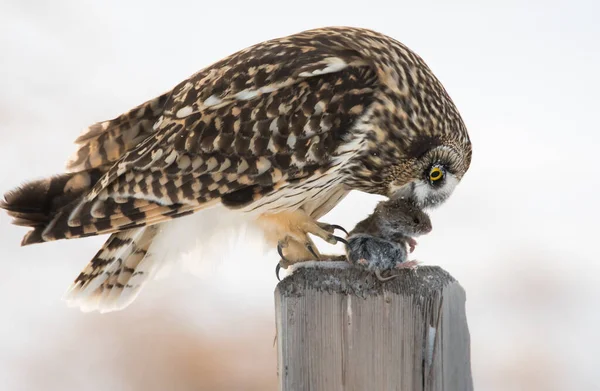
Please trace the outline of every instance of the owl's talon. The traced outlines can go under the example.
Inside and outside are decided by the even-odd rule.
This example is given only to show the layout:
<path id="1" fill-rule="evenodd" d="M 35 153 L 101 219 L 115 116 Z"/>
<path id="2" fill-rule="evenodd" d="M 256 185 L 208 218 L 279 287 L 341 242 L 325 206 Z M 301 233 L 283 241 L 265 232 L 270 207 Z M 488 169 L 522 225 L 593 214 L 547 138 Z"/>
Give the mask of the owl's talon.
<path id="1" fill-rule="evenodd" d="M 331 244 L 337 244 L 333 242 L 335 237 L 333 234 L 337 228 L 342 231 L 348 236 L 348 231 L 340 225 L 333 224 L 321 223 L 317 222 L 316 224 L 321 232 L 314 231 L 313 234 L 321 238 L 327 242 Z"/>
<path id="2" fill-rule="evenodd" d="M 280 269 L 282 268 L 282 264 L 283 264 L 283 268 L 287 268 L 288 267 L 290 263 L 288 259 L 283 255 L 283 248 L 287 246 L 287 242 L 285 241 L 279 241 L 277 248 L 278 253 L 281 259 L 279 263 L 277 264 L 275 272 L 276 272 L 276 276 L 280 282 L 281 280 L 279 276 Z"/>
<path id="3" fill-rule="evenodd" d="M 336 241 L 336 243 L 339 242 L 343 243 L 345 246 L 349 246 L 349 242 L 347 240 L 337 236 L 332 236 Z"/>
<path id="4" fill-rule="evenodd" d="M 284 255 L 283 254 L 283 247 L 285 247 L 282 243 L 284 242 L 280 241 L 279 240 L 277 247 L 277 249 L 278 253 L 282 260 L 287 261 Z"/>
<path id="5" fill-rule="evenodd" d="M 347 237 L 349 234 L 349 232 L 344 228 L 342 226 L 333 224 L 333 225 L 330 226 L 334 229 L 338 229 L 344 232 L 346 235 Z"/>
<path id="6" fill-rule="evenodd" d="M 331 244 L 336 244 L 341 242 L 348 246 L 348 242 L 343 238 L 334 235 L 335 230 L 338 229 L 346 233 L 348 232 L 342 227 L 338 225 L 332 225 L 318 222 L 308 216 L 300 213 L 293 220 L 290 215 L 285 215 L 287 220 L 294 222 L 285 231 L 278 234 L 279 238 L 277 245 L 277 249 L 282 261 L 279 267 L 287 268 L 285 267 L 298 262 L 316 260 L 320 260 L 323 258 L 309 235 L 313 235 Z M 285 247 L 285 256 L 283 250 Z"/>
<path id="7" fill-rule="evenodd" d="M 320 258 L 320 257 L 313 247 L 312 244 L 313 243 L 308 242 L 304 244 L 306 248 L 315 258 L 315 260 L 319 260 Z"/>

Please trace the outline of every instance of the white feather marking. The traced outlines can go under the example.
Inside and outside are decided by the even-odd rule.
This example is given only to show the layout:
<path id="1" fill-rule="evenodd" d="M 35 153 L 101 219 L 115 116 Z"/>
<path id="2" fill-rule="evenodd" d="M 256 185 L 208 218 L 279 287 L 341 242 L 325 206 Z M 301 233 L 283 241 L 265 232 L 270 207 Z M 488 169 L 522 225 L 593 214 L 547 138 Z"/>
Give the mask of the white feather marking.
<path id="1" fill-rule="evenodd" d="M 282 83 L 278 83 L 265 86 L 258 89 L 247 89 L 240 91 L 233 96 L 234 99 L 241 100 L 249 100 L 253 99 L 262 94 L 265 94 L 273 92 L 292 84 L 293 84 L 293 80 L 287 81 Z"/>
<path id="2" fill-rule="evenodd" d="M 311 77 L 340 71 L 349 66 L 345 61 L 340 58 L 336 57 L 332 57 L 327 59 L 323 62 L 328 65 L 321 69 L 317 69 L 309 72 L 302 72 L 298 75 L 301 77 Z"/>
<path id="3" fill-rule="evenodd" d="M 290 134 L 288 137 L 287 142 L 287 144 L 292 150 L 295 146 L 296 140 L 296 136 L 294 134 Z"/>
<path id="4" fill-rule="evenodd" d="M 95 218 L 104 218 L 105 216 L 105 211 L 103 208 L 104 204 L 105 203 L 101 201 L 97 201 L 92 204 L 92 206 L 90 210 L 90 214 Z"/>
<path id="5" fill-rule="evenodd" d="M 212 95 L 204 101 L 204 106 L 208 107 L 217 105 L 223 102 L 223 100 L 219 98 L 215 95 Z"/>
<path id="6" fill-rule="evenodd" d="M 177 159 L 178 155 L 177 151 L 175 150 L 173 150 L 164 160 L 167 165 L 169 165 L 171 164 Z"/>
<path id="7" fill-rule="evenodd" d="M 270 160 L 269 160 L 264 157 L 260 157 L 262 158 L 259 158 L 256 164 L 257 166 L 257 173 L 258 175 L 262 174 L 270 168 L 271 168 L 271 164 Z"/>
<path id="8" fill-rule="evenodd" d="M 190 106 L 185 106 L 177 111 L 176 116 L 178 118 L 184 118 L 192 114 L 193 112 L 193 108 Z"/>
<path id="9" fill-rule="evenodd" d="M 161 148 L 150 152 L 152 153 L 151 154 L 151 159 L 146 165 L 139 167 L 140 171 L 149 169 L 151 166 L 163 156 L 164 150 Z"/>
<path id="10" fill-rule="evenodd" d="M 153 128 L 155 131 L 159 128 L 164 120 L 164 116 L 161 115 L 158 120 L 154 123 Z"/>
<path id="11" fill-rule="evenodd" d="M 254 98 L 259 95 L 259 91 L 257 90 L 251 90 L 247 89 L 249 90 L 244 90 L 239 92 L 234 95 L 234 98 L 240 100 L 249 100 Z"/>
<path id="12" fill-rule="evenodd" d="M 273 92 L 281 88 L 280 85 L 270 85 L 262 87 L 259 89 L 260 93 L 268 93 Z"/>
<path id="13" fill-rule="evenodd" d="M 80 217 L 79 215 L 83 206 L 85 202 L 85 198 L 84 200 L 80 201 L 76 207 L 70 212 L 67 223 L 69 227 L 78 227 L 80 224 Z M 49 224 L 47 228 L 43 231 L 42 236 L 43 238 L 48 232 L 49 234 L 54 227 L 54 224 L 52 223 L 53 224 Z"/>
<path id="14" fill-rule="evenodd" d="M 413 190 L 416 200 L 420 203 L 425 203 L 426 200 L 440 197 L 445 199 L 452 193 L 459 182 L 458 178 L 454 175 L 450 173 L 446 173 L 446 177 L 442 186 L 438 188 L 432 186 L 424 180 L 415 181 L 414 190 Z M 392 187 L 392 193 L 402 190 L 400 188 L 396 189 Z"/>

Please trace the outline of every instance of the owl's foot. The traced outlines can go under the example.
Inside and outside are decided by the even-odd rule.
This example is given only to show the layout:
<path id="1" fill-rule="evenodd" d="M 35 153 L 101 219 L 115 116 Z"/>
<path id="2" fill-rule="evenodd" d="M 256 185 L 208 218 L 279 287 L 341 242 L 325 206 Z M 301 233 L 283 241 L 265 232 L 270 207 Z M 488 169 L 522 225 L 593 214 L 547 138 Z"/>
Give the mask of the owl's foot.
<path id="1" fill-rule="evenodd" d="M 281 257 L 282 265 L 285 268 L 294 263 L 307 260 L 318 260 L 321 256 L 311 239 L 305 235 L 301 235 L 298 239 L 298 237 L 287 236 L 283 239 L 278 241 L 277 248 L 278 253 Z M 284 253 L 284 248 L 285 250 L 285 256 Z"/>
<path id="2" fill-rule="evenodd" d="M 323 230 L 331 234 L 333 234 L 336 229 L 341 231 L 345 233 L 347 237 L 349 234 L 347 230 L 341 226 L 340 225 L 323 223 L 319 222 L 315 223 Z M 327 241 L 325 238 L 323 239 Z M 331 243 L 334 244 L 336 243 Z"/>
<path id="3" fill-rule="evenodd" d="M 336 245 L 339 242 L 343 243 L 348 246 L 348 242 L 344 239 L 338 236 L 334 235 L 336 229 L 343 231 L 348 236 L 348 231 L 339 225 L 323 223 L 315 221 L 309 222 L 308 220 L 301 228 L 304 232 L 312 234 L 322 239 L 328 243 Z"/>
<path id="4" fill-rule="evenodd" d="M 292 212 L 282 212 L 278 213 L 261 215 L 258 221 L 264 228 L 267 239 L 273 243 L 277 243 L 277 249 L 281 259 L 279 264 L 276 269 L 276 272 L 298 262 L 317 260 L 321 260 L 322 257 L 309 235 L 311 234 L 322 239 L 331 244 L 335 244 L 339 242 L 347 244 L 346 240 L 333 234 L 336 229 L 348 232 L 340 226 L 317 222 L 317 221 L 302 210 L 297 210 Z"/>
<path id="5" fill-rule="evenodd" d="M 278 241 L 277 250 L 283 262 L 282 267 L 286 267 L 291 264 L 308 260 L 321 260 L 321 255 L 313 242 L 307 234 L 312 234 L 322 239 L 331 244 L 336 244 L 339 242 L 349 245 L 345 239 L 333 234 L 336 228 L 345 231 L 341 226 L 321 223 L 314 221 L 304 221 L 300 226 L 293 230 L 288 231 L 286 236 Z"/>
<path id="6" fill-rule="evenodd" d="M 281 268 L 287 269 L 291 265 L 300 262 L 312 260 L 319 260 L 321 256 L 311 239 L 305 235 L 300 235 L 300 239 L 304 236 L 302 243 L 295 238 L 296 237 L 288 236 L 278 242 L 277 246 L 277 250 L 280 257 L 280 261 L 275 268 L 276 276 L 280 281 L 279 273 Z"/>

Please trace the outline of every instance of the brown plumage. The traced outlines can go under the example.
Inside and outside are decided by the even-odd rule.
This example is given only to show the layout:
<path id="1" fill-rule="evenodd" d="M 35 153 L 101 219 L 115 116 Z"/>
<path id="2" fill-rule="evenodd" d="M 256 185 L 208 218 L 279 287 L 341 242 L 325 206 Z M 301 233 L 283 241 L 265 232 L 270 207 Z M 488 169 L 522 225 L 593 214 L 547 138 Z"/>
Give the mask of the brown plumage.
<path id="1" fill-rule="evenodd" d="M 470 166 L 471 146 L 468 134 L 458 112 L 447 93 L 420 57 L 390 37 L 366 29 L 334 27 L 312 30 L 258 44 L 238 52 L 202 70 L 164 94 L 115 119 L 92 126 L 77 139 L 78 149 L 66 166 L 70 174 L 29 184 L 8 194 L 3 205 L 19 224 L 34 227 L 23 240 L 24 245 L 46 241 L 136 230 L 217 206 L 253 215 L 271 242 L 289 242 L 287 258 L 299 260 L 312 256 L 305 248 L 313 243 L 306 234 L 311 233 L 332 242 L 332 233 L 315 222 L 353 189 L 389 196 L 411 197 L 421 206 L 437 205 L 445 200 Z M 74 192 L 65 187 L 67 178 L 95 173 Z M 109 259 L 108 252 L 101 251 L 97 257 Z M 37 192 L 45 187 L 52 191 Z"/>

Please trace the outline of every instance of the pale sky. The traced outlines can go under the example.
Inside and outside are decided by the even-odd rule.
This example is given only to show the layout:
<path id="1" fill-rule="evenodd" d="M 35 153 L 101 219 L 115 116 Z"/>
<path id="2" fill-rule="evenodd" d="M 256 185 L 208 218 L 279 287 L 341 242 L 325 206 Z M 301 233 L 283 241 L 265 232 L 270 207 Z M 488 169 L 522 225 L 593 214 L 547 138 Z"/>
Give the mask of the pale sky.
<path id="1" fill-rule="evenodd" d="M 600 389 L 597 299 L 600 295 L 600 283 L 597 245 L 598 227 L 600 123 L 596 117 L 600 103 L 600 47 L 599 2 L 590 1 L 406 2 L 260 1 L 244 2 L 156 1 L 30 1 L 0 0 L 0 180 L 0 193 L 24 181 L 60 172 L 74 148 L 72 142 L 86 125 L 113 117 L 167 90 L 201 68 L 253 43 L 311 28 L 338 24 L 372 28 L 402 41 L 422 57 L 448 90 L 469 129 L 474 151 L 471 168 L 449 201 L 432 213 L 433 233 L 421 239 L 416 255 L 423 263 L 440 265 L 458 279 L 467 292 L 467 312 L 472 342 L 472 360 L 476 390 Z M 48 335 L 62 335 L 60 330 L 82 327 L 81 316 L 102 322 L 104 328 L 114 327 L 113 319 L 126 324 L 129 315 L 137 320 L 155 306 L 168 307 L 179 319 L 207 332 L 229 331 L 234 323 L 251 316 L 272 318 L 275 253 L 251 261 L 231 259 L 198 278 L 179 273 L 148 285 L 130 309 L 114 317 L 83 314 L 66 306 L 59 298 L 106 237 L 58 242 L 18 248 L 24 230 L 10 225 L 7 215 L 0 213 L 0 301 L 6 321 L 0 322 L 0 389 L 34 389 L 18 359 L 44 350 L 51 359 L 53 348 L 44 342 Z M 351 195 L 323 220 L 350 227 L 370 213 L 378 198 L 358 193 Z M 109 384 L 100 379 L 86 384 L 86 389 L 102 389 Z M 63 389 L 71 382 L 54 379 L 50 388 Z M 108 353 L 92 347 L 86 354 L 99 357 Z M 65 342 L 74 347 L 84 333 Z M 112 389 L 127 389 L 122 383 Z"/>

